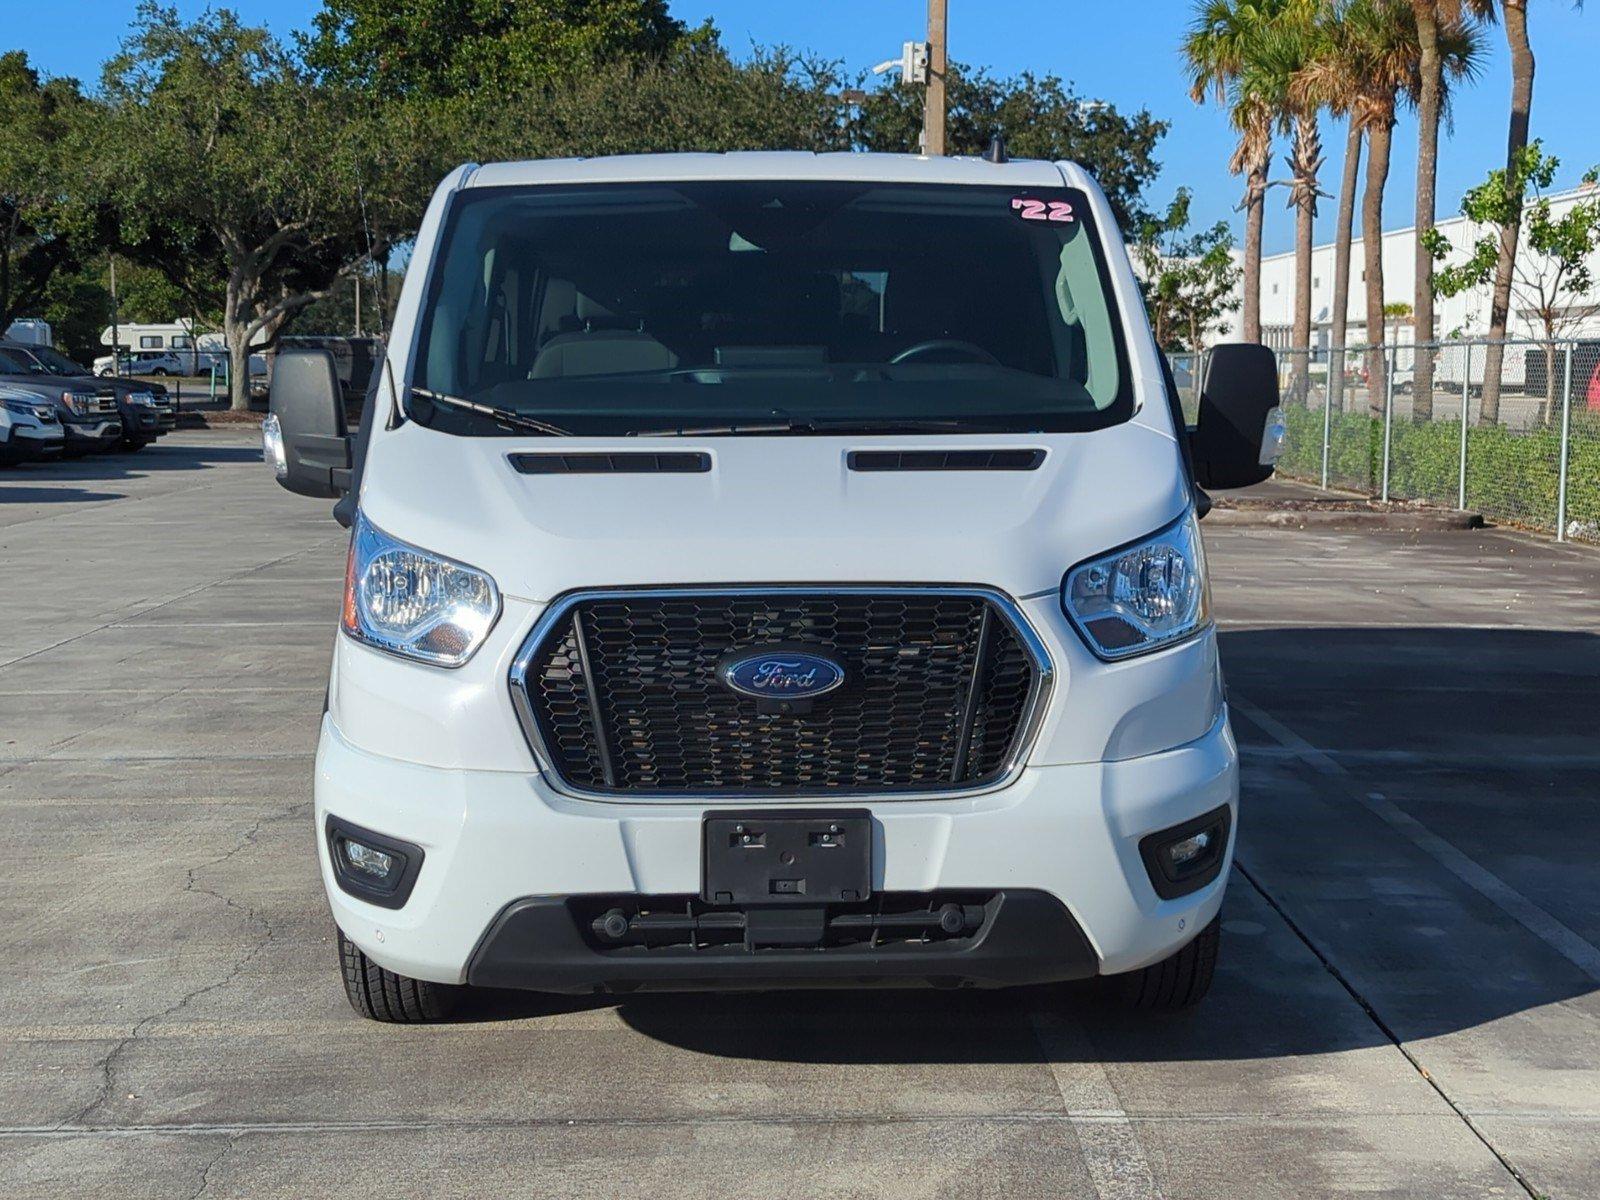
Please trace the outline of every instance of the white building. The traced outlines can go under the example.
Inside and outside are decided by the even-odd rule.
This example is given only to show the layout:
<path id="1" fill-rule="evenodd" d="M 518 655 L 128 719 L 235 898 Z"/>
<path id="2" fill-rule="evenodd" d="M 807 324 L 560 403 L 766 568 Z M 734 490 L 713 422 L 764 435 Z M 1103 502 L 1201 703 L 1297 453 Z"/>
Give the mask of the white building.
<path id="1" fill-rule="evenodd" d="M 1290 347 L 1295 295 L 1295 255 L 1291 252 L 1263 258 L 1261 305 L 1264 342 L 1275 347 Z M 1436 335 L 1441 339 L 1481 337 L 1487 335 L 1492 282 L 1454 297 L 1437 297 L 1435 309 Z M 1414 303 L 1415 229 L 1410 227 L 1383 234 L 1384 304 Z M 1312 345 L 1324 349 L 1330 344 L 1334 274 L 1334 246 L 1331 242 L 1312 249 Z M 1347 340 L 1352 345 L 1365 342 L 1366 300 L 1363 241 L 1358 235 L 1353 241 Z M 1600 337 L 1600 290 L 1599 286 L 1588 297 L 1561 296 L 1568 319 L 1560 336 L 1572 338 Z M 1489 231 L 1458 215 L 1436 223 L 1454 249 L 1448 261 L 1461 261 L 1472 243 Z M 1526 298 L 1514 289 L 1508 338 L 1543 337 L 1543 325 L 1527 308 Z M 1552 216 L 1557 219 L 1580 200 L 1594 200 L 1596 189 L 1587 186 L 1551 195 Z M 1391 319 L 1394 340 L 1403 343 L 1413 340 L 1409 318 Z M 1218 340 L 1237 340 L 1241 332 L 1241 313 L 1237 310 L 1228 317 L 1228 327 Z M 1523 271 L 1538 267 L 1537 256 L 1527 249 L 1525 230 L 1518 252 Z M 1599 252 L 1590 259 L 1590 268 L 1600 281 Z"/>

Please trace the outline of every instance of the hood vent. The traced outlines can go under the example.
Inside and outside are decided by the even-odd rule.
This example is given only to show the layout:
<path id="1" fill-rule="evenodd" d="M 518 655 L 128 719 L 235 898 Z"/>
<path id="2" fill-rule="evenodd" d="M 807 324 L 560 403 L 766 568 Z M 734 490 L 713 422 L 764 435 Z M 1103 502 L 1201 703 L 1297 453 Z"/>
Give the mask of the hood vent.
<path id="1" fill-rule="evenodd" d="M 1038 469 L 1046 457 L 1043 449 L 1017 449 L 884 451 L 850 451 L 846 459 L 850 470 L 862 472 L 1001 471 L 1030 471 Z"/>
<path id="2" fill-rule="evenodd" d="M 711 471 L 711 457 L 707 452 L 636 452 L 522 453 L 509 456 L 513 467 L 520 473 L 531 475 L 702 473 Z"/>

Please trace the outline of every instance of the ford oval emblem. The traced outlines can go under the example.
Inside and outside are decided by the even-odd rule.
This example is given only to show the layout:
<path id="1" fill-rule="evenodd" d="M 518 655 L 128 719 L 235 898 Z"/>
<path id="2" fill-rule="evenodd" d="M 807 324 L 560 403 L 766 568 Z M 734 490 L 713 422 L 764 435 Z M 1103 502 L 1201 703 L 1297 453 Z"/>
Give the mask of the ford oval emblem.
<path id="1" fill-rule="evenodd" d="M 762 649 L 736 651 L 725 657 L 718 666 L 718 676 L 726 687 L 738 694 L 764 700 L 810 700 L 837 689 L 845 682 L 846 672 L 839 663 L 818 653 L 784 647 L 767 647 Z"/>

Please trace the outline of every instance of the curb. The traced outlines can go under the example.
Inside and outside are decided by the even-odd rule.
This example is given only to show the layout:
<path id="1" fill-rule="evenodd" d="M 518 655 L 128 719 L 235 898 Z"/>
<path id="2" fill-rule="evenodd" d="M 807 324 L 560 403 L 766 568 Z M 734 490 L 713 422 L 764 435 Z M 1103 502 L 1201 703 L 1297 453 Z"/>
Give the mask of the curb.
<path id="1" fill-rule="evenodd" d="M 1426 508 L 1414 510 L 1235 508 L 1217 506 L 1208 514 L 1207 521 L 1227 527 L 1427 532 L 1472 530 L 1483 528 L 1485 524 L 1482 514 L 1470 511 Z"/>

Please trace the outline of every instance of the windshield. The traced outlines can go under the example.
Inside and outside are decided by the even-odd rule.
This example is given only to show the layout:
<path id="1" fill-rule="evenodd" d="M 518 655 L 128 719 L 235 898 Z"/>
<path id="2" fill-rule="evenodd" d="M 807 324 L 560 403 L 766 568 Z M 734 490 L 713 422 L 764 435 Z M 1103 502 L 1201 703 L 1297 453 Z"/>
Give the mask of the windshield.
<path id="1" fill-rule="evenodd" d="M 21 375 L 49 373 L 47 369 L 27 353 L 6 348 L 0 348 L 0 374 Z"/>
<path id="2" fill-rule="evenodd" d="M 453 203 L 441 253 L 433 270 L 408 409 L 421 422 L 463 435 L 526 432 L 602 434 L 882 431 L 1057 431 L 1093 429 L 1126 419 L 1133 409 L 1126 354 L 1088 201 L 1079 190 L 976 186 L 717 181 L 680 183 L 480 189 Z"/>
<path id="3" fill-rule="evenodd" d="M 26 352 L 47 370 L 57 375 L 66 376 L 89 375 L 89 371 L 53 349 L 40 346 L 31 348 Z"/>

